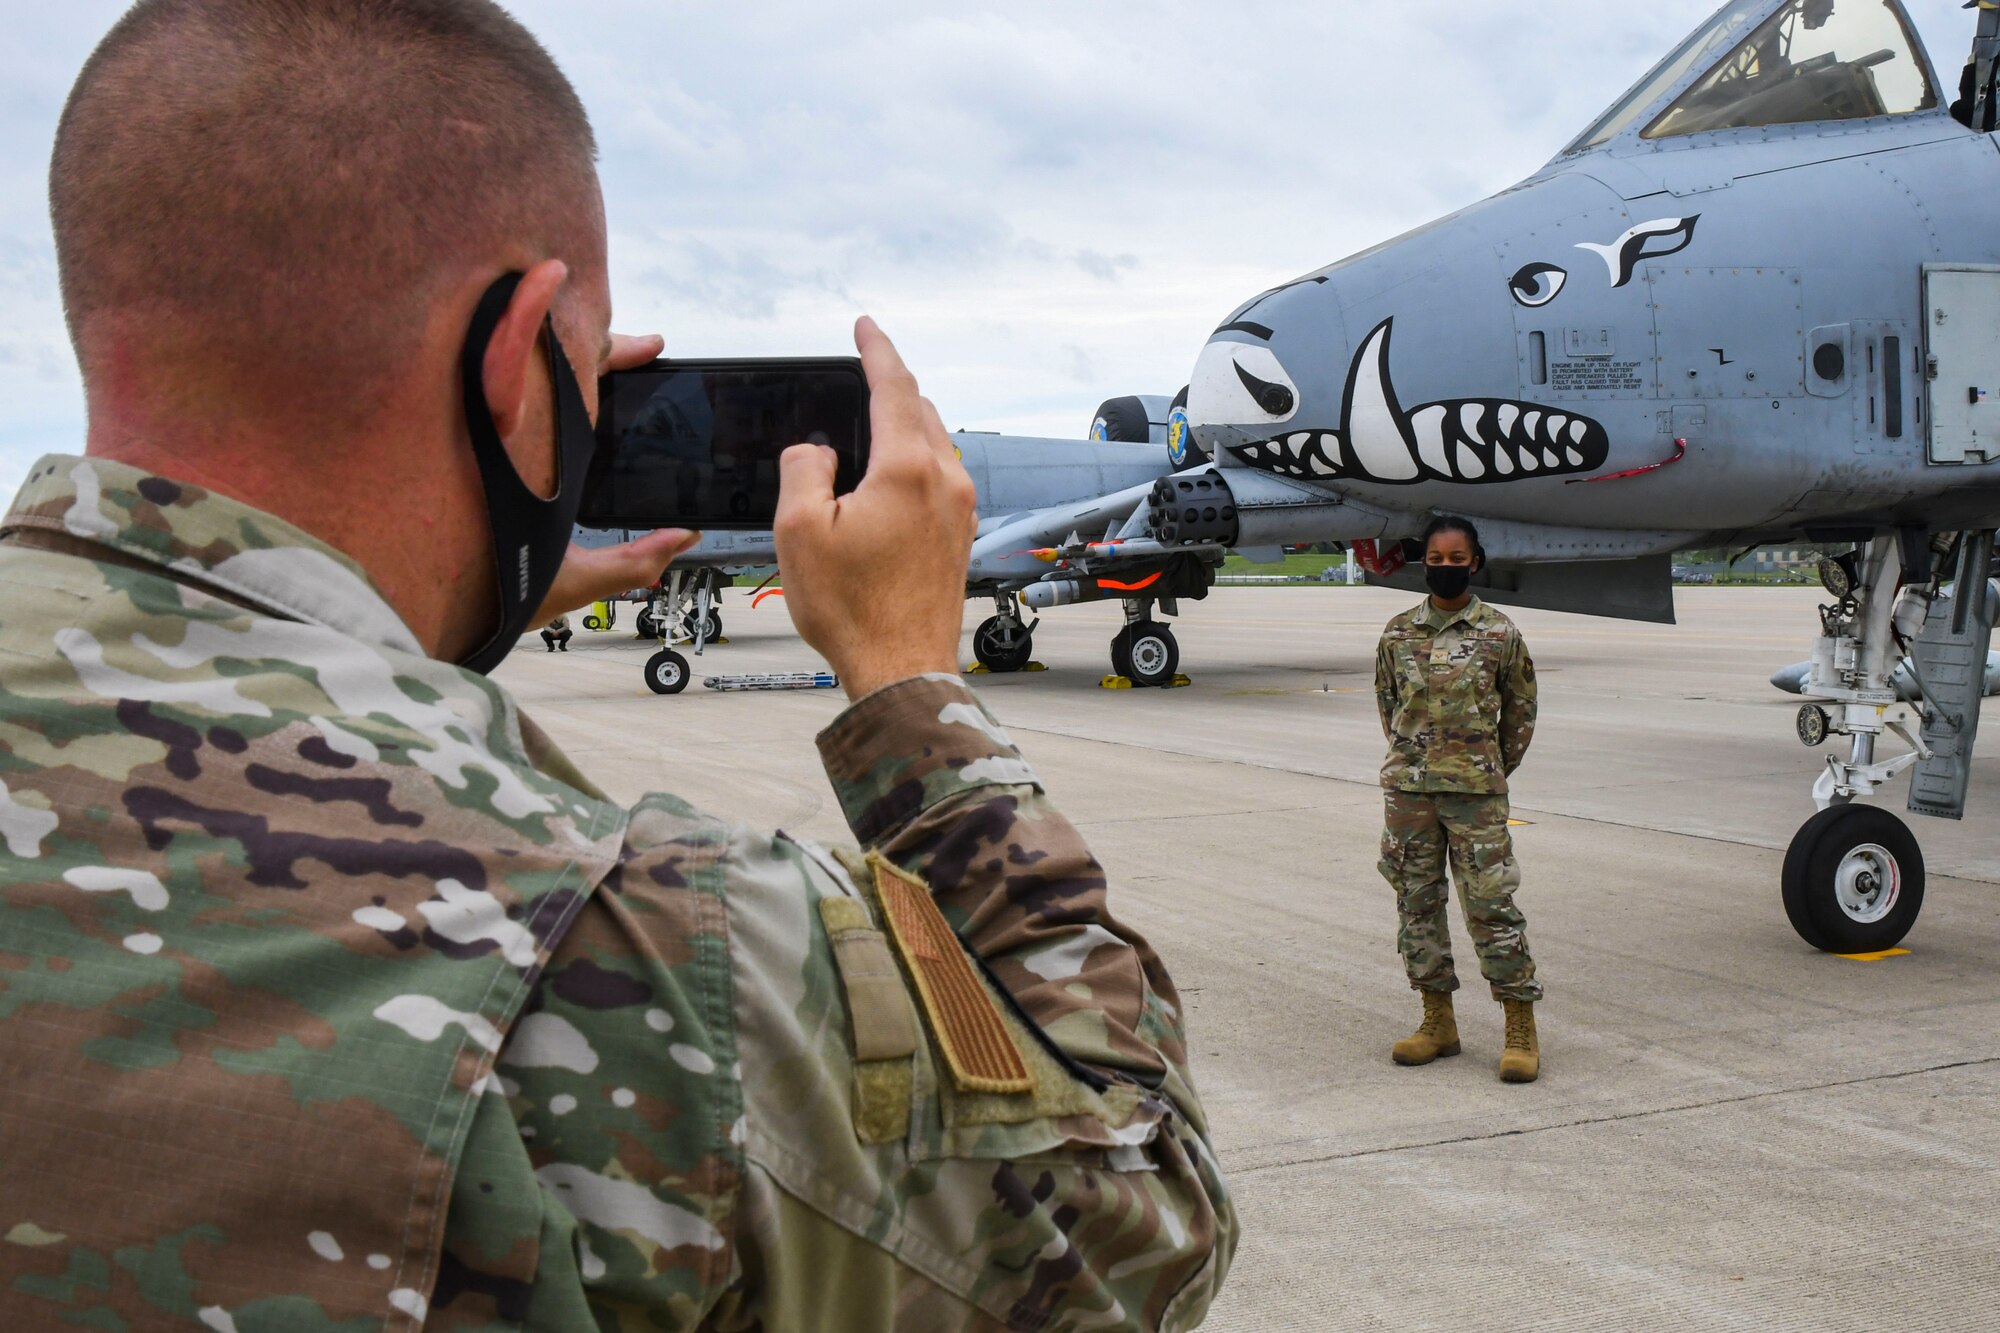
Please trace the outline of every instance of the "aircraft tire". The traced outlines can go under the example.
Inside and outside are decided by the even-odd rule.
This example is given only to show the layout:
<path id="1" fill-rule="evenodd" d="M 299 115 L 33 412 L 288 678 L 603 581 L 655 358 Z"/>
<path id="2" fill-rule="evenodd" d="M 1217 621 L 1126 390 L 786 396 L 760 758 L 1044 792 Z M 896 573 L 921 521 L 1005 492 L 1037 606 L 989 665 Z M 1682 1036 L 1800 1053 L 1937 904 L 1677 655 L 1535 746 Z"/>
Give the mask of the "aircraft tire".
<path id="1" fill-rule="evenodd" d="M 1799 830 L 1788 849 L 1783 870 L 1783 897 L 1788 918 L 1800 937 L 1820 951 L 1843 954 L 1877 952 L 1895 947 L 1913 926 L 1923 904 L 1925 869 L 1920 846 L 1905 824 L 1892 813 L 1871 805 L 1835 805 L 1814 815 Z"/>
<path id="2" fill-rule="evenodd" d="M 664 649 L 650 656 L 645 666 L 645 678 L 648 686 L 655 694 L 677 694 L 686 689 L 691 679 L 691 673 L 687 659 L 671 649 Z"/>
<path id="3" fill-rule="evenodd" d="M 713 643 L 720 639 L 722 631 L 722 622 L 719 612 L 711 610 L 707 618 L 707 631 L 703 638 L 706 643 Z M 697 625 L 697 617 L 691 612 L 683 622 L 684 631 L 689 638 L 694 638 Z"/>
<path id="4" fill-rule="evenodd" d="M 1018 672 L 1027 666 L 1032 656 L 1032 633 L 1016 620 L 1010 625 L 998 615 L 984 620 L 975 631 L 973 645 L 975 659 L 991 673 L 1004 674 Z"/>
<path id="5" fill-rule="evenodd" d="M 1114 671 L 1141 687 L 1156 687 L 1170 685 L 1178 669 L 1178 645 L 1171 628 L 1155 621 L 1143 621 L 1128 626 L 1114 638 L 1111 651 Z"/>
<path id="6" fill-rule="evenodd" d="M 641 611 L 637 617 L 636 624 L 637 636 L 644 640 L 655 640 L 661 637 L 661 628 L 657 619 L 648 611 Z"/>

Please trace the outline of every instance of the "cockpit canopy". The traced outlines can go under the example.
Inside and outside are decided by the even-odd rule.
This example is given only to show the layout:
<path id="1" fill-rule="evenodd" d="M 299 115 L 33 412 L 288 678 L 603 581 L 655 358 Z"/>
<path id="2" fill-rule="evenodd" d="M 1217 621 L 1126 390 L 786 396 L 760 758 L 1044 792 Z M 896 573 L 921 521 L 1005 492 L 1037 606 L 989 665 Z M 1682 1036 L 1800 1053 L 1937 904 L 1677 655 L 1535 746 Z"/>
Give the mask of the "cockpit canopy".
<path id="1" fill-rule="evenodd" d="M 1735 0 L 1694 33 L 1579 138 L 1568 151 L 1579 152 L 1615 138 L 1696 68 L 1708 69 L 1640 132 L 1641 139 L 1656 140 L 1708 131 L 1900 115 L 1933 108 L 1939 104 L 1918 45 L 1899 7 L 1889 0 L 1790 0 L 1759 22 L 1771 0 Z"/>

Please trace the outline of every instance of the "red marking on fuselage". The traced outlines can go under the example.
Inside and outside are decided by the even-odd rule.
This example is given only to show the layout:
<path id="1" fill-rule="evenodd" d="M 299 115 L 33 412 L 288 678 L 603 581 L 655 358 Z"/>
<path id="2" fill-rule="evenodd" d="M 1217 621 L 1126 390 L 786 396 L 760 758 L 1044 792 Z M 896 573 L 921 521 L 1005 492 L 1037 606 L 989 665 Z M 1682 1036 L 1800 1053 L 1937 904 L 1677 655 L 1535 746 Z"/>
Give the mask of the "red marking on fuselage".
<path id="1" fill-rule="evenodd" d="M 1686 456 L 1688 441 L 1684 438 L 1675 438 L 1673 455 L 1666 459 L 1640 467 L 1587 478 L 1569 478 L 1565 484 L 1589 483 L 1632 478 L 1659 470 L 1679 461 Z"/>

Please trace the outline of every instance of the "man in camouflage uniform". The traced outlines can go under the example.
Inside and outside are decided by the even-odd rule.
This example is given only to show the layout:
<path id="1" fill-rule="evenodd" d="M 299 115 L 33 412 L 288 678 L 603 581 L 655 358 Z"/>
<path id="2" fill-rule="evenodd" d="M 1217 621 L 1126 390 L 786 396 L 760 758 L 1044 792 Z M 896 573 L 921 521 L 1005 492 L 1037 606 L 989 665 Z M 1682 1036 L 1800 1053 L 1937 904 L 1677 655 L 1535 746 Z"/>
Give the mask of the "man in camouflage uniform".
<path id="1" fill-rule="evenodd" d="M 605 799 L 493 682 L 452 663 L 491 634 L 493 545 L 455 394 L 466 319 L 498 273 L 525 270 L 470 384 L 531 488 L 555 488 L 546 326 L 597 370 L 651 359 L 658 340 L 611 339 L 596 191 L 573 94 L 531 37 L 479 0 L 148 0 L 107 37 L 73 92 L 51 169 L 59 262 L 91 411 L 89 454 L 40 460 L 0 531 L 0 1328 L 381 1329 L 1153 1329 L 1197 1324 L 1227 1271 L 1236 1225 L 1189 1075 L 1180 998 L 1155 953 L 1110 913 L 1103 870 L 955 670 L 972 493 L 936 415 L 872 322 L 856 336 L 873 388 L 874 461 L 859 489 L 836 500 L 824 451 L 788 450 L 777 534 L 792 616 L 856 700 L 818 739 L 858 847 L 829 849 L 709 818 L 667 793 L 622 808 Z M 648 579 L 689 533 L 567 567 L 539 618 Z M 534 182 L 579 163 L 593 179 L 549 222 Z M 262 381 L 307 343 L 329 385 Z M 194 272 L 209 245 L 260 246 L 232 271 Z M 284 326 L 300 290 L 322 297 L 315 325 Z M 900 540 L 937 557 L 883 567 L 879 551 Z M 422 318 L 375 318 L 414 290 Z"/>
<path id="2" fill-rule="evenodd" d="M 1399 944 L 1411 986 L 1423 996 L 1425 1016 L 1415 1035 L 1395 1044 L 1391 1054 L 1398 1064 L 1424 1064 L 1460 1050 L 1451 994 L 1457 987 L 1447 920 L 1447 860 L 1484 977 L 1506 1012 L 1506 1039 L 1499 1071 L 1506 1081 L 1532 1081 L 1539 1073 L 1539 1048 L 1532 1005 L 1543 997 L 1525 934 L 1525 919 L 1513 900 L 1521 877 L 1509 834 L 1508 778 L 1522 761 L 1533 735 L 1537 704 L 1534 666 L 1519 632 L 1508 617 L 1468 592 L 1469 577 L 1483 561 L 1476 533 L 1466 519 L 1440 518 L 1426 535 L 1426 577 L 1432 591 L 1420 605 L 1390 621 L 1378 645 L 1375 676 L 1379 715 L 1390 747 L 1382 772 L 1386 811 L 1379 869 L 1398 895 Z"/>

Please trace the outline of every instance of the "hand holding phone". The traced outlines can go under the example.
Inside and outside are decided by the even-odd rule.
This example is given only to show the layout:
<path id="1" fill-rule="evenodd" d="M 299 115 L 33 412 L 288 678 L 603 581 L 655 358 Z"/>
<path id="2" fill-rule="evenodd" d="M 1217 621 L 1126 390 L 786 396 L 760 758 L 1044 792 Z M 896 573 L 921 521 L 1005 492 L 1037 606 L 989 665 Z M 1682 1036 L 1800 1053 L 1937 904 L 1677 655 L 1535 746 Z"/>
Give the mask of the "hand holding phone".
<path id="1" fill-rule="evenodd" d="M 930 672 L 957 674 L 967 563 L 977 524 L 974 488 L 933 405 L 925 398 L 888 337 L 866 316 L 857 321 L 855 339 L 867 377 L 871 444 L 866 473 L 850 494 L 838 494 L 839 458 L 834 449 L 798 444 L 781 455 L 782 484 L 773 527 L 788 611 L 801 637 L 828 660 L 852 700 L 899 679 Z"/>
<path id="2" fill-rule="evenodd" d="M 838 459 L 836 489 L 851 490 L 866 468 L 869 443 L 868 391 L 862 364 L 853 358 L 782 358 L 739 360 L 662 360 L 606 374 L 599 380 L 598 448 L 585 483 L 578 522 L 593 528 L 769 531 L 776 513 L 780 455 L 793 444 L 811 442 L 832 447 Z"/>

